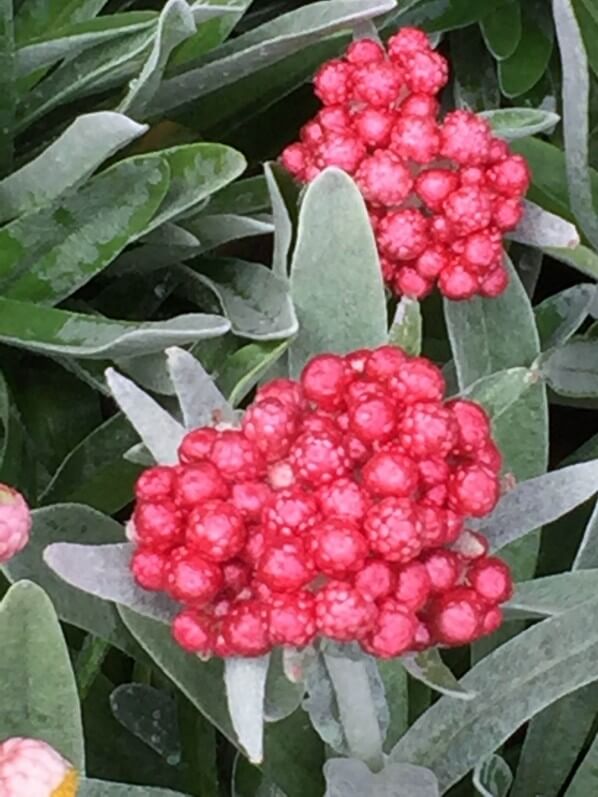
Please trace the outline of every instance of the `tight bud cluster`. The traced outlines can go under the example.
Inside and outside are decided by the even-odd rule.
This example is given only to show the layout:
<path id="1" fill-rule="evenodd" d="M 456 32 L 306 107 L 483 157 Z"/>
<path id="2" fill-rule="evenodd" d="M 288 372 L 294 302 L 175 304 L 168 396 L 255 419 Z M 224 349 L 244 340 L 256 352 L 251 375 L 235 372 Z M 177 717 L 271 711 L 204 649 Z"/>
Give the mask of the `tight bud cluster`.
<path id="1" fill-rule="evenodd" d="M 182 647 L 201 656 L 259 656 L 276 646 L 305 646 L 320 636 L 343 642 L 358 641 L 370 654 L 389 658 L 435 645 L 462 645 L 493 631 L 502 623 L 501 605 L 513 590 L 508 566 L 489 554 L 485 538 L 465 528 L 466 518 L 486 516 L 498 501 L 501 457 L 491 437 L 489 419 L 479 405 L 465 399 L 443 400 L 445 385 L 440 369 L 423 357 L 410 357 L 397 347 L 386 346 L 345 355 L 323 354 L 310 360 L 298 381 L 277 379 L 261 387 L 238 428 L 203 427 L 189 432 L 179 448 L 180 465 L 151 467 L 140 476 L 136 486 L 137 501 L 129 531 L 137 546 L 130 565 L 136 582 L 145 589 L 165 592 L 184 607 L 173 622 L 173 636 Z"/>
<path id="2" fill-rule="evenodd" d="M 344 57 L 324 63 L 314 78 L 315 93 L 323 105 L 316 117 L 302 128 L 299 141 L 288 146 L 281 155 L 282 164 L 301 182 L 311 182 L 326 166 L 340 167 L 354 178 L 366 202 L 376 238 L 385 282 L 393 293 L 423 299 L 437 283 L 442 294 L 456 301 L 477 295 L 496 297 L 504 291 L 509 280 L 503 265 L 502 235 L 518 225 L 523 213 L 522 198 L 529 185 L 529 169 L 523 157 L 512 154 L 504 140 L 494 137 L 486 120 L 466 110 L 452 111 L 440 122 L 437 95 L 448 80 L 448 61 L 432 49 L 423 31 L 405 27 L 389 40 L 387 51 L 376 41 L 363 38 L 350 45 Z"/>

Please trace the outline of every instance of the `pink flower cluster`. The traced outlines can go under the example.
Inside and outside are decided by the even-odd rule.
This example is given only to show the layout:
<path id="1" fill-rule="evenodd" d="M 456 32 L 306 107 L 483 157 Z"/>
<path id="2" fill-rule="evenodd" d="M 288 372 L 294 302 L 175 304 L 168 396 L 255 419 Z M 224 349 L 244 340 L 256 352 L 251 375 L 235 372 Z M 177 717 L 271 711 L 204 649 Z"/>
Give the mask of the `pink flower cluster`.
<path id="1" fill-rule="evenodd" d="M 358 641 L 367 652 L 386 658 L 435 645 L 462 645 L 496 629 L 502 621 L 500 605 L 511 595 L 511 578 L 506 563 L 489 555 L 485 538 L 466 529 L 466 517 L 487 515 L 498 501 L 501 458 L 492 440 L 489 419 L 477 404 L 464 400 L 443 401 L 445 383 L 439 369 L 425 358 L 409 357 L 396 347 L 386 346 L 342 356 L 324 353 L 306 365 L 299 382 L 279 378 L 261 387 L 237 429 L 204 427 L 188 432 L 179 449 L 180 465 L 152 467 L 139 477 L 130 534 L 137 546 L 130 565 L 136 582 L 145 589 L 165 592 L 183 607 L 173 623 L 173 637 L 185 649 L 202 656 L 259 656 L 276 646 L 303 647 L 321 636 L 345 642 Z"/>
<path id="2" fill-rule="evenodd" d="M 299 181 L 310 182 L 325 168 L 333 165 L 352 175 L 366 201 L 378 247 L 384 278 L 393 293 L 423 299 L 437 283 L 441 293 L 450 299 L 461 300 L 478 295 L 495 298 L 505 290 L 509 279 L 502 263 L 502 234 L 516 227 L 523 213 L 522 198 L 528 188 L 530 176 L 525 158 L 511 153 L 505 141 L 493 136 L 486 120 L 466 110 L 453 111 L 439 121 L 439 103 L 436 97 L 449 78 L 446 58 L 431 49 L 427 36 L 420 30 L 405 27 L 389 40 L 387 51 L 376 40 L 362 39 L 351 44 L 343 58 L 326 62 L 314 77 L 315 92 L 325 107 L 301 129 L 300 141 L 287 147 L 280 156 L 283 164 Z"/>

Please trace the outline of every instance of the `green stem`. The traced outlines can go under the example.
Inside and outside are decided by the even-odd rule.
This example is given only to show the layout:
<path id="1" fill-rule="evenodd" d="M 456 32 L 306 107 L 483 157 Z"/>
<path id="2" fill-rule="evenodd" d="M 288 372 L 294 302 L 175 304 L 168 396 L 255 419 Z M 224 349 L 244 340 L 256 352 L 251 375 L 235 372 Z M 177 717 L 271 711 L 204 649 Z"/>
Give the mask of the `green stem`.
<path id="1" fill-rule="evenodd" d="M 109 643 L 92 635 L 88 635 L 85 640 L 75 662 L 75 675 L 78 687 L 80 700 L 84 701 L 89 691 L 100 671 L 104 660 L 110 649 Z"/>
<path id="2" fill-rule="evenodd" d="M 335 691 L 343 731 L 352 756 L 363 761 L 374 771 L 379 771 L 384 766 L 383 745 L 383 737 L 381 732 L 376 709 L 372 696 L 369 678 L 364 661 L 324 654 L 325 663 Z"/>

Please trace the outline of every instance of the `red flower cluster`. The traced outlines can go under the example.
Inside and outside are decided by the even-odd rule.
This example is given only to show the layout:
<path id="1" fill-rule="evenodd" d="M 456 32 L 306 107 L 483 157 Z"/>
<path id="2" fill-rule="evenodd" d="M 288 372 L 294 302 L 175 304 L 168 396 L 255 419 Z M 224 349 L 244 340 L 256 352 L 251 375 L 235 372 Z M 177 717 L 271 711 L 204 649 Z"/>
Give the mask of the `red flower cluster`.
<path id="1" fill-rule="evenodd" d="M 510 597 L 512 586 L 508 566 L 490 555 L 485 538 L 464 528 L 464 518 L 486 516 L 498 501 L 501 458 L 491 438 L 488 417 L 476 403 L 460 399 L 443 402 L 444 380 L 438 368 L 425 358 L 408 356 L 396 347 L 385 346 L 341 356 L 324 353 L 307 364 L 299 382 L 279 378 L 261 387 L 238 429 L 202 427 L 187 434 L 179 449 L 180 466 L 150 468 L 138 479 L 131 533 L 138 546 L 130 564 L 137 583 L 146 589 L 164 591 L 185 607 L 173 622 L 173 636 L 184 649 L 200 654 L 258 656 L 277 645 L 305 646 L 319 635 L 340 641 L 358 640 L 366 651 L 383 658 L 431 646 L 464 644 L 495 630 L 502 623 L 499 605 Z"/>
<path id="2" fill-rule="evenodd" d="M 511 154 L 506 142 L 493 136 L 486 120 L 462 109 L 448 114 L 438 122 L 439 104 L 435 96 L 448 81 L 447 60 L 431 49 L 427 36 L 420 30 L 405 27 L 389 40 L 387 53 L 378 42 L 365 38 L 350 45 L 344 58 L 325 62 L 315 77 L 315 92 L 324 105 L 315 118 L 301 129 L 300 142 L 289 145 L 282 153 L 281 162 L 299 181 L 310 182 L 325 166 L 337 166 L 353 176 L 366 201 L 377 242 L 385 281 L 393 292 L 420 299 L 429 293 L 437 281 L 440 291 L 451 300 L 467 299 L 477 294 L 495 298 L 505 290 L 509 278 L 502 264 L 502 234 L 516 226 L 522 217 L 522 198 L 529 185 L 529 170 L 523 157 Z"/>

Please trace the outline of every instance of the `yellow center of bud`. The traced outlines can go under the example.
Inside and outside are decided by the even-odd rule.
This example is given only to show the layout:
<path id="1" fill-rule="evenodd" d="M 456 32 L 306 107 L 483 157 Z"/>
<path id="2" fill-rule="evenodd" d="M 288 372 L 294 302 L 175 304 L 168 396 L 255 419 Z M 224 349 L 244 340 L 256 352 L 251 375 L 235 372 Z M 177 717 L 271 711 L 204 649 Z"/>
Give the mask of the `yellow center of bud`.
<path id="1" fill-rule="evenodd" d="M 70 769 L 61 783 L 57 788 L 52 791 L 50 797 L 76 797 L 78 785 L 78 777 L 76 772 L 74 769 Z"/>

